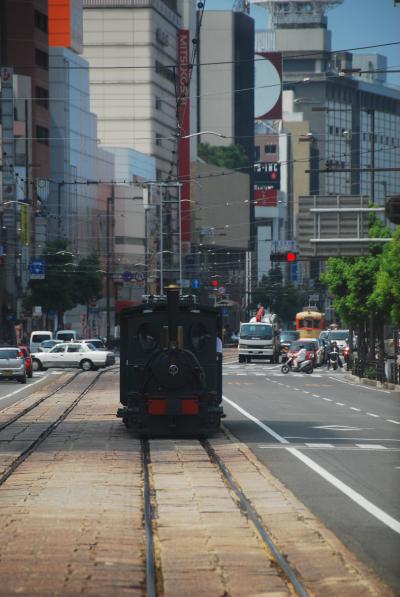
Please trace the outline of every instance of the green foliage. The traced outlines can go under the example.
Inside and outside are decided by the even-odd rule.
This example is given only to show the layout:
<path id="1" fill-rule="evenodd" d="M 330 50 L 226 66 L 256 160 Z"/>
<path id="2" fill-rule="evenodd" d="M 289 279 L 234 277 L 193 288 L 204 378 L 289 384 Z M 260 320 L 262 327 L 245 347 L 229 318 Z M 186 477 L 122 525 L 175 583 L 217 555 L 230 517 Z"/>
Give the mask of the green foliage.
<path id="1" fill-rule="evenodd" d="M 198 154 L 201 159 L 208 163 L 224 168 L 234 169 L 249 166 L 249 159 L 243 147 L 239 144 L 227 146 L 213 146 L 209 144 L 200 143 L 198 147 Z"/>
<path id="2" fill-rule="evenodd" d="M 321 276 L 321 280 L 326 286 L 333 299 L 333 305 L 343 322 L 353 325 L 362 324 L 371 316 L 375 316 L 383 322 L 389 315 L 393 323 L 400 322 L 400 234 L 397 229 L 392 243 L 370 243 L 370 254 L 353 259 L 347 258 L 332 258 L 328 260 L 326 272 Z M 391 232 L 376 215 L 372 214 L 369 219 L 369 237 L 391 238 Z"/>
<path id="3" fill-rule="evenodd" d="M 73 264 L 73 257 L 68 250 L 68 245 L 66 241 L 58 239 L 47 244 L 43 255 L 46 265 L 46 277 L 42 280 L 31 280 L 29 283 L 31 293 L 27 301 L 27 306 L 31 308 L 35 305 L 41 305 L 44 311 L 47 312 L 52 309 L 62 314 L 67 310 L 74 308 L 77 304 L 75 298 L 75 267 Z"/>
<path id="4" fill-rule="evenodd" d="M 91 299 L 98 299 L 102 297 L 102 293 L 104 272 L 101 269 L 101 265 L 98 257 L 94 252 L 90 255 L 80 260 L 77 267 L 75 283 L 75 297 L 78 304 L 88 305 Z"/>
<path id="5" fill-rule="evenodd" d="M 398 326 L 400 323 L 400 227 L 397 227 L 391 242 L 386 244 L 383 251 L 379 270 L 376 279 L 376 284 L 370 300 L 381 310 L 388 313 L 392 322 Z"/>
<path id="6" fill-rule="evenodd" d="M 256 308 L 257 304 L 261 303 L 272 312 L 277 314 L 284 322 L 289 324 L 294 321 L 296 313 L 303 308 L 305 297 L 291 282 L 285 284 L 283 281 L 283 276 L 281 268 L 277 267 L 270 270 L 267 275 L 263 276 L 259 287 L 254 290 L 252 309 Z"/>
<path id="7" fill-rule="evenodd" d="M 77 265 L 74 261 L 74 257 L 68 248 L 68 243 L 60 238 L 47 244 L 43 256 L 46 263 L 46 275 L 44 280 L 31 280 L 29 284 L 31 293 L 26 302 L 26 307 L 31 308 L 35 305 L 41 305 L 44 311 L 56 310 L 61 321 L 65 311 L 72 309 L 79 304 L 87 305 L 91 299 L 102 297 L 103 275 L 98 257 L 94 254 L 81 259 Z"/>

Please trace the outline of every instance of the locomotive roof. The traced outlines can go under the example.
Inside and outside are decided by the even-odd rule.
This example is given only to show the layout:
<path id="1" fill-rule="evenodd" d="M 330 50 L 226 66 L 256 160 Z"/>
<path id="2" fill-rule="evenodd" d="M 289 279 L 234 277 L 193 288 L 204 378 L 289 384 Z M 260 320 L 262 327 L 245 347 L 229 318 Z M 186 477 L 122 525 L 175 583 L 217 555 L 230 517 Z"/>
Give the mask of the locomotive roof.
<path id="1" fill-rule="evenodd" d="M 161 311 L 167 311 L 167 301 L 158 301 L 156 302 L 148 302 L 133 306 L 122 309 L 120 315 L 122 317 L 128 317 L 135 314 L 146 311 L 148 312 Z M 187 302 L 179 301 L 179 309 L 191 312 L 212 313 L 220 316 L 220 310 L 216 308 L 210 306 L 197 304 L 191 304 Z"/>

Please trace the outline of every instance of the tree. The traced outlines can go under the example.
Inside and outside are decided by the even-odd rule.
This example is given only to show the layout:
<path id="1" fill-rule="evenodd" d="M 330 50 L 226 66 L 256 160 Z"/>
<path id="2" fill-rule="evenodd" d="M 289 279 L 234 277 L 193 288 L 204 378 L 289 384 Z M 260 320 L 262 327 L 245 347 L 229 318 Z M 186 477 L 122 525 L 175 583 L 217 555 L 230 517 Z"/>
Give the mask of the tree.
<path id="1" fill-rule="evenodd" d="M 90 255 L 80 260 L 75 273 L 75 299 L 78 304 L 86 305 L 87 313 L 87 319 L 89 315 L 89 305 L 91 300 L 101 298 L 103 294 L 103 283 L 104 273 L 101 269 L 101 265 L 98 257 L 94 252 Z"/>
<path id="2" fill-rule="evenodd" d="M 235 169 L 249 167 L 249 159 L 243 147 L 239 144 L 227 146 L 215 146 L 205 143 L 200 143 L 198 147 L 198 154 L 201 159 L 208 163 L 224 168 Z"/>
<path id="3" fill-rule="evenodd" d="M 45 279 L 39 280 L 31 280 L 29 283 L 31 293 L 27 300 L 27 307 L 31 308 L 35 305 L 40 305 L 46 314 L 50 310 L 56 310 L 58 317 L 58 323 L 59 327 L 63 327 L 63 318 L 65 311 L 73 308 L 77 305 L 76 296 L 76 281 L 75 266 L 72 260 L 74 255 L 69 251 L 67 242 L 58 238 L 57 240 L 47 243 L 43 255 L 45 261 L 46 269 Z"/>
<path id="4" fill-rule="evenodd" d="M 284 284 L 282 271 L 280 266 L 269 270 L 268 274 L 263 276 L 259 286 L 255 290 L 253 294 L 253 302 L 252 307 L 255 308 L 257 304 L 262 303 L 264 307 L 268 308 L 287 324 L 294 321 L 297 312 L 301 310 L 304 304 L 304 294 L 295 286 L 290 282 Z"/>
<path id="5" fill-rule="evenodd" d="M 375 287 L 371 297 L 371 302 L 383 311 L 389 314 L 391 322 L 396 325 L 400 325 L 400 227 L 397 227 L 391 242 L 387 243 L 383 251 L 379 270 L 377 274 Z"/>

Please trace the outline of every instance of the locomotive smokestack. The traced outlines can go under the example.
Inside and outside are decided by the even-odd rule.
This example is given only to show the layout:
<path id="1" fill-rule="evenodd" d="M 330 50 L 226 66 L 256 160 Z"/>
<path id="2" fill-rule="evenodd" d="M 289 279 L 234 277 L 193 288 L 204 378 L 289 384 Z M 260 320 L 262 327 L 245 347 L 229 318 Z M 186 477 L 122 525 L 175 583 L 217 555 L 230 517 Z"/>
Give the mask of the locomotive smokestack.
<path id="1" fill-rule="evenodd" d="M 170 345 L 172 344 L 177 345 L 177 330 L 179 311 L 179 293 L 180 289 L 178 285 L 171 284 L 165 288 L 167 296 L 167 311 L 168 319 L 169 339 Z"/>

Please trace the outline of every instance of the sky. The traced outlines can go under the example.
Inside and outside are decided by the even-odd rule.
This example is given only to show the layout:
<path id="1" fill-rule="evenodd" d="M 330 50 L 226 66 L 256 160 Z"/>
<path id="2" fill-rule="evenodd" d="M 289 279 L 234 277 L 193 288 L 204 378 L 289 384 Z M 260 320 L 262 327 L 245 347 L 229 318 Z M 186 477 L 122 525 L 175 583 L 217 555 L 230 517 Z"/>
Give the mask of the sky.
<path id="1" fill-rule="evenodd" d="M 344 0 L 343 4 L 328 11 L 328 27 L 332 32 L 332 50 L 342 50 L 356 47 L 400 41 L 400 4 L 394 7 L 394 0 Z M 400 71 L 400 44 L 398 45 L 361 51 L 358 53 L 380 53 L 386 55 L 388 59 L 388 67 L 397 67 Z M 252 6 L 250 14 L 255 20 L 256 29 L 266 29 L 268 25 L 267 11 L 263 8 Z M 230 10 L 233 5 L 233 0 L 205 0 L 205 10 Z M 400 73 L 389 75 L 388 83 L 400 86 Z"/>

